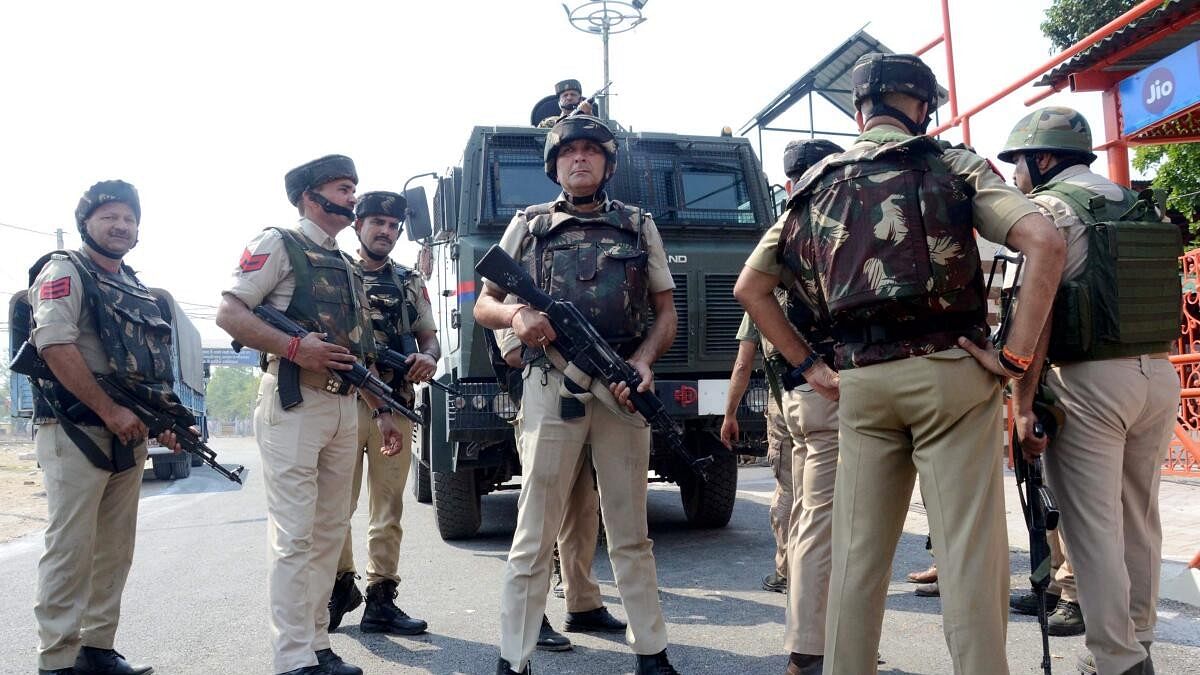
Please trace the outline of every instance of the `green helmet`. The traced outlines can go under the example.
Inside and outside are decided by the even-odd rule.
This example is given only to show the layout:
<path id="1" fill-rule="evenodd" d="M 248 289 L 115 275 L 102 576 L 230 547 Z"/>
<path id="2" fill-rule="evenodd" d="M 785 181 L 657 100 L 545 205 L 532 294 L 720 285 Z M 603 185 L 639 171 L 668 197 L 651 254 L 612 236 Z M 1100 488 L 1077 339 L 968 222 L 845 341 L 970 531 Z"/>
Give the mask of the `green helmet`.
<path id="1" fill-rule="evenodd" d="M 1045 152 L 1068 153 L 1085 157 L 1090 165 L 1097 157 L 1092 151 L 1092 136 L 1088 122 L 1082 114 L 1068 107 L 1046 107 L 1035 111 L 1021 119 L 1014 127 L 998 158 L 1006 163 L 1014 163 L 1014 155 L 1023 152 Z"/>
<path id="2" fill-rule="evenodd" d="M 556 165 L 559 150 L 562 145 L 580 139 L 593 141 L 602 148 L 610 165 L 615 166 L 617 159 L 617 143 L 611 130 L 598 118 L 587 115 L 578 114 L 566 117 L 556 123 L 547 136 L 544 149 L 544 167 L 546 175 L 558 184 Z"/>

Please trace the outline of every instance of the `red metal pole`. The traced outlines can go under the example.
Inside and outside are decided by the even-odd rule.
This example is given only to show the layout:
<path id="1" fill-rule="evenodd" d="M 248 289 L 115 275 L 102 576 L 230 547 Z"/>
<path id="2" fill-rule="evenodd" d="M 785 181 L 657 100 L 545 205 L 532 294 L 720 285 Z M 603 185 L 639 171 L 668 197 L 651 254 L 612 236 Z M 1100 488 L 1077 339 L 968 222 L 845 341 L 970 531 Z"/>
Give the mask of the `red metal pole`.
<path id="1" fill-rule="evenodd" d="M 934 47 L 941 43 L 944 39 L 944 35 L 939 35 L 927 44 L 915 51 L 913 55 L 920 56 Z"/>
<path id="2" fill-rule="evenodd" d="M 1162 5 L 1162 0 L 1144 0 L 1142 2 L 1054 57 L 1015 82 L 976 106 L 929 132 L 929 136 L 936 136 L 954 126 L 961 124 L 963 120 L 972 116 L 1015 91 L 1044 73 L 1090 47 L 1098 41 L 1114 33 L 1145 14 Z"/>
<path id="3" fill-rule="evenodd" d="M 956 80 L 953 47 L 949 9 L 949 0 L 941 0 L 943 27 L 943 34 L 947 66 L 948 80 L 949 101 L 952 121 L 959 119 L 956 85 Z M 970 136 L 969 120 L 963 120 L 962 130 L 964 143 L 970 145 L 971 141 Z"/>
<path id="4" fill-rule="evenodd" d="M 1128 187 L 1130 186 L 1130 168 L 1128 147 L 1121 139 L 1121 130 L 1119 104 L 1116 84 L 1113 87 L 1104 91 L 1102 95 L 1104 114 L 1104 121 L 1109 179 L 1116 183 Z"/>

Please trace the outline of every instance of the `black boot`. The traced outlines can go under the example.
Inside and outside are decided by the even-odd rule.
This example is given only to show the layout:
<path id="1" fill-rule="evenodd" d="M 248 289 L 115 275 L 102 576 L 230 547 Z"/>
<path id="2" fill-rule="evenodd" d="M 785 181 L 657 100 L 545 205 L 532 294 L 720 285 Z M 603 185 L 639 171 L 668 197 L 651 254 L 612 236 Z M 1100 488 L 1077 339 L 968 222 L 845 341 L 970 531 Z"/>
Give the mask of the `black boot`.
<path id="1" fill-rule="evenodd" d="M 397 582 L 390 580 L 383 580 L 371 584 L 367 589 L 366 608 L 359 626 L 364 633 L 385 633 L 397 635 L 417 635 L 427 631 L 427 623 L 422 620 L 411 618 L 394 604 L 394 600 L 397 596 Z"/>
<path id="2" fill-rule="evenodd" d="M 636 675 L 680 675 L 678 671 L 669 663 L 665 649 L 655 655 L 637 655 L 637 662 Z"/>
<path id="3" fill-rule="evenodd" d="M 784 675 L 821 675 L 823 667 L 823 655 L 811 655 L 792 652 L 789 657 L 789 662 Z"/>
<path id="4" fill-rule="evenodd" d="M 572 649 L 572 643 L 568 638 L 555 631 L 549 622 L 547 616 L 543 615 L 538 638 L 535 648 L 545 651 L 564 651 Z"/>
<path id="5" fill-rule="evenodd" d="M 130 665 L 121 654 L 111 649 L 104 649 L 82 646 L 78 655 L 74 667 L 75 674 L 84 675 L 147 675 L 154 672 L 153 667 L 140 665 Z"/>
<path id="6" fill-rule="evenodd" d="M 500 658 L 497 665 L 496 675 L 531 675 L 531 664 L 527 663 L 525 668 L 519 673 L 511 669 L 511 665 L 507 660 Z"/>
<path id="7" fill-rule="evenodd" d="M 332 671 L 327 666 L 319 665 L 307 666 L 291 670 L 278 674 L 281 675 L 332 675 Z"/>
<path id="8" fill-rule="evenodd" d="M 360 606 L 363 601 L 363 597 L 355 583 L 357 576 L 352 570 L 337 575 L 328 605 L 330 616 L 328 631 L 333 632 L 339 627 L 344 615 Z"/>
<path id="9" fill-rule="evenodd" d="M 330 648 L 315 651 L 319 665 L 327 668 L 331 675 L 363 675 L 363 670 L 359 667 L 348 664 Z"/>
<path id="10" fill-rule="evenodd" d="M 567 632 L 603 632 L 610 633 L 623 632 L 626 628 L 626 623 L 612 616 L 606 607 L 602 606 L 596 609 L 583 612 L 567 612 L 564 627 Z"/>
<path id="11" fill-rule="evenodd" d="M 38 668 L 38 675 L 74 675 L 75 671 L 73 668 L 67 668 L 48 670 Z"/>
<path id="12" fill-rule="evenodd" d="M 1029 592 L 1021 595 L 1010 596 L 1010 608 L 1014 611 L 1020 614 L 1030 616 L 1037 616 L 1039 608 L 1037 594 L 1033 592 Z M 1048 615 L 1053 613 L 1060 600 L 1060 596 L 1056 594 L 1046 593 L 1045 598 L 1046 610 Z"/>

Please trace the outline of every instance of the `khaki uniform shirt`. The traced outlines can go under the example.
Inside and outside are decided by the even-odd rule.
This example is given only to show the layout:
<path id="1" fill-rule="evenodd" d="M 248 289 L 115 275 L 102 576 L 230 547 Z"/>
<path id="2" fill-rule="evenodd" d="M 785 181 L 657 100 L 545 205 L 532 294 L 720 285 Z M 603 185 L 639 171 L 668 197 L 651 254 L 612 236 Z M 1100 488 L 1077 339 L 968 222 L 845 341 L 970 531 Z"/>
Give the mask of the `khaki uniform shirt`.
<path id="1" fill-rule="evenodd" d="M 63 344 L 75 344 L 91 372 L 103 375 L 113 372 L 97 330 L 96 318 L 89 303 L 84 301 L 83 288 L 80 273 L 72 262 L 64 256 L 54 256 L 46 263 L 28 292 L 28 299 L 32 307 L 35 326 L 29 338 L 39 352 L 47 346 Z M 131 285 L 137 285 L 122 270 L 119 275 Z"/>
<path id="2" fill-rule="evenodd" d="M 285 311 L 290 303 L 295 290 L 295 278 L 290 260 L 281 234 L 273 229 L 266 229 L 250 242 L 233 274 L 232 285 L 222 292 L 233 296 L 252 309 L 265 302 L 281 311 Z M 301 218 L 295 228 L 311 241 L 328 250 L 338 250 L 337 241 L 309 219 Z"/>
<path id="3" fill-rule="evenodd" d="M 985 159 L 969 151 L 961 149 L 948 149 L 942 155 L 942 160 L 950 172 L 961 175 L 976 192 L 973 201 L 974 226 L 984 238 L 1003 245 L 1010 229 L 1019 219 L 1037 210 L 1033 203 L 1014 187 L 1005 183 L 1002 177 L 994 172 Z M 780 237 L 788 214 L 786 213 L 766 232 L 746 262 L 747 266 L 764 273 L 782 277 L 785 283 L 790 283 L 790 275 L 786 275 L 778 249 Z M 882 125 L 875 129 L 907 134 L 906 130 L 889 125 Z M 871 142 L 858 140 L 851 149 Z"/>

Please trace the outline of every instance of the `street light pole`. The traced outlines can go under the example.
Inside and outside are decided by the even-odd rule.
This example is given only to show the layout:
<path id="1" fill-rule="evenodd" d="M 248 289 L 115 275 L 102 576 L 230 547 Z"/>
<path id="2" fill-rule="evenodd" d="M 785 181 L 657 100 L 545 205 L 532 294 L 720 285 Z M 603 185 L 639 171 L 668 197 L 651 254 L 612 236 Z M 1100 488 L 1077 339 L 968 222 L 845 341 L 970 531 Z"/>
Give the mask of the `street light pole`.
<path id="1" fill-rule="evenodd" d="M 572 27 L 583 32 L 600 35 L 602 42 L 603 76 L 602 88 L 610 84 L 609 56 L 609 35 L 629 31 L 647 20 L 642 14 L 642 9 L 649 0 L 586 0 L 572 9 L 564 3 L 563 8 Z M 609 102 L 609 95 L 606 91 L 601 97 L 599 116 L 606 121 L 611 120 L 611 112 Z"/>

